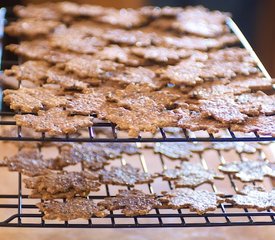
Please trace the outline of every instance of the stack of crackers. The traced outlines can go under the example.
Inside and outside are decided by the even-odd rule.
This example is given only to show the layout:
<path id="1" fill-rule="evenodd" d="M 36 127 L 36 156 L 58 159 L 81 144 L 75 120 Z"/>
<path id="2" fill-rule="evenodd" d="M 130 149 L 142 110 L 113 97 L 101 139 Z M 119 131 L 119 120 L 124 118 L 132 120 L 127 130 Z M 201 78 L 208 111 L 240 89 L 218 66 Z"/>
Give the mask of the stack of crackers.
<path id="1" fill-rule="evenodd" d="M 35 5 L 17 6 L 13 9 L 19 20 L 10 23 L 5 29 L 6 33 L 20 39 L 19 44 L 10 44 L 5 48 L 21 57 L 22 63 L 5 70 L 3 76 L 8 85 L 11 78 L 21 83 L 19 89 L 8 89 L 4 91 L 4 102 L 16 112 L 15 119 L 16 125 L 25 127 L 54 136 L 77 133 L 80 129 L 92 126 L 97 119 L 108 121 L 114 124 L 118 129 L 127 131 L 129 136 L 136 137 L 142 132 L 154 133 L 160 128 L 170 128 L 177 127 L 194 131 L 204 130 L 210 133 L 217 133 L 220 129 L 229 128 L 234 131 L 249 132 L 275 136 L 275 96 L 273 88 L 274 79 L 264 78 L 255 61 L 245 49 L 237 47 L 238 39 L 230 31 L 226 23 L 230 14 L 210 10 L 201 7 L 173 8 L 169 7 L 157 8 L 148 6 L 138 9 L 120 9 L 104 8 L 99 6 L 63 2 Z M 239 194 L 229 198 L 223 198 L 216 193 L 194 188 L 204 183 L 213 183 L 214 179 L 222 179 L 223 176 L 198 164 L 184 162 L 172 169 L 167 169 L 160 173 L 150 174 L 128 164 L 118 167 L 113 166 L 108 170 L 104 169 L 111 159 L 119 158 L 124 154 L 139 154 L 139 149 L 133 144 L 118 144 L 75 143 L 73 144 L 55 144 L 59 151 L 57 158 L 46 159 L 42 156 L 37 146 L 25 147 L 19 153 L 0 162 L 4 166 L 28 176 L 24 181 L 26 187 L 32 190 L 30 197 L 47 200 L 37 205 L 44 214 L 44 219 L 72 220 L 77 218 L 104 217 L 111 211 L 121 209 L 126 216 L 145 215 L 155 208 L 168 208 L 177 209 L 185 207 L 200 214 L 216 209 L 221 202 L 229 202 L 241 207 L 251 206 L 260 210 L 274 209 L 274 191 L 267 192 L 257 187 L 247 187 Z M 275 177 L 274 164 L 255 161 L 220 165 L 219 171 L 231 174 L 245 182 L 262 180 L 264 176 Z M 194 153 L 199 153 L 210 148 L 218 149 L 226 147 L 217 145 L 207 146 L 182 143 L 170 145 L 165 143 L 157 143 L 154 147 L 155 153 L 165 155 L 172 159 L 186 160 Z M 178 189 L 168 192 L 162 192 L 161 196 L 131 188 L 138 184 L 151 184 L 157 176 L 172 182 Z M 109 197 L 97 203 L 86 197 L 92 192 L 99 190 L 101 184 L 109 184 L 127 186 L 129 190 L 119 190 L 116 196 Z M 241 152 L 253 151 L 258 147 L 232 144 L 226 148 L 234 148 Z M 63 168 L 81 163 L 85 170 L 78 172 L 67 171 Z M 65 203 L 57 200 L 61 198 L 66 199 Z"/>
<path id="2" fill-rule="evenodd" d="M 96 118 L 114 123 L 118 129 L 125 130 L 132 137 L 136 137 L 142 132 L 154 132 L 163 127 L 178 127 L 191 130 L 205 130 L 213 134 L 224 128 L 230 128 L 234 131 L 251 132 L 266 135 L 275 135 L 274 122 L 275 107 L 274 103 L 275 97 L 272 86 L 274 79 L 265 79 L 246 49 L 236 47 L 238 40 L 230 31 L 226 23 L 230 14 L 214 11 L 210 11 L 200 6 L 183 8 L 156 8 L 148 6 L 138 9 L 120 9 L 104 8 L 99 6 L 62 2 L 36 5 L 16 6 L 13 11 L 19 17 L 17 21 L 11 23 L 5 28 L 6 34 L 20 38 L 20 43 L 6 46 L 8 50 L 20 56 L 23 62 L 4 71 L 3 77 L 7 82 L 11 77 L 21 83 L 21 88 L 14 90 L 9 89 L 4 92 L 4 102 L 19 114 L 15 115 L 16 125 L 33 128 L 36 132 L 44 132 L 51 136 L 75 133 L 80 129 L 92 126 Z"/>

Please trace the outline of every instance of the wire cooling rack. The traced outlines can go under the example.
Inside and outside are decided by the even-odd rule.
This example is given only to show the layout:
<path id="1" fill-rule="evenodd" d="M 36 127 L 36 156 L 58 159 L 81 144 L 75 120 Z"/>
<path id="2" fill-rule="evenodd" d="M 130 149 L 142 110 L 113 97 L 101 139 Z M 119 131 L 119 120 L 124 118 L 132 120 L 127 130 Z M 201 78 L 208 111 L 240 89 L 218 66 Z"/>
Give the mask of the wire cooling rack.
<path id="1" fill-rule="evenodd" d="M 150 214 L 137 217 L 126 217 L 118 211 L 111 212 L 107 217 L 102 219 L 94 217 L 89 220 L 84 220 L 64 222 L 60 222 L 49 220 L 44 221 L 41 214 L 35 205 L 39 200 L 28 199 L 28 194 L 23 194 L 26 190 L 22 185 L 22 175 L 18 174 L 17 194 L 0 194 L 0 216 L 2 211 L 7 212 L 5 217 L 0 219 L 0 226 L 5 227 L 26 227 L 59 228 L 140 228 L 179 227 L 203 227 L 226 226 L 245 226 L 268 225 L 275 225 L 275 213 L 272 211 L 267 211 L 259 212 L 252 209 L 240 208 L 236 208 L 229 204 L 220 204 L 217 210 L 213 212 L 209 212 L 203 215 L 199 215 L 191 212 L 187 209 L 174 210 L 168 209 L 158 209 L 152 210 Z M 161 154 L 152 153 L 152 149 L 145 149 L 135 156 L 125 156 L 121 159 L 114 160 L 113 165 L 117 165 L 129 163 L 140 168 L 145 172 L 151 173 L 155 170 L 161 171 L 179 163 L 179 161 L 173 161 Z M 190 161 L 200 163 L 206 168 L 215 168 L 221 163 L 226 163 L 230 160 L 224 151 L 210 149 L 200 153 L 193 154 Z M 231 193 L 225 197 L 229 197 L 234 194 L 244 185 L 230 174 L 225 176 L 225 180 L 215 180 L 214 184 L 203 184 L 199 189 L 206 189 L 217 193 L 225 191 Z M 138 185 L 138 188 L 148 193 L 154 193 L 159 194 L 163 190 L 170 190 L 174 189 L 174 184 L 169 181 L 164 181 L 160 178 L 151 184 Z M 103 185 L 99 193 L 92 193 L 88 198 L 98 201 L 108 196 L 114 196 L 117 190 L 126 188 L 109 185 Z M 267 159 L 265 152 L 260 149 L 249 157 L 265 161 L 273 159 Z M 231 152 L 230 156 L 234 156 L 235 160 L 243 161 L 245 158 L 245 154 L 235 152 Z M 272 188 L 270 180 L 265 178 L 264 184 L 267 190 Z M 258 183 L 252 182 L 253 186 Z"/>
<path id="2" fill-rule="evenodd" d="M 102 219 L 94 217 L 88 220 L 78 220 L 62 222 L 43 220 L 43 214 L 39 212 L 35 204 L 38 200 L 28 199 L 28 193 L 21 182 L 23 177 L 19 172 L 16 190 L 11 194 L 0 194 L 0 227 L 25 227 L 48 228 L 152 228 L 175 227 L 205 227 L 228 226 L 242 226 L 275 225 L 275 213 L 272 211 L 265 211 L 259 212 L 252 209 L 240 208 L 236 208 L 230 204 L 220 204 L 216 211 L 200 215 L 191 212 L 187 209 L 174 210 L 168 209 L 156 209 L 147 215 L 135 217 L 126 217 L 118 211 L 111 211 L 109 215 Z M 33 137 L 24 136 L 24 129 L 16 126 L 12 118 L 13 114 L 2 102 L 0 110 L 0 140 L 5 141 L 27 141 L 36 142 L 40 141 L 45 142 L 53 141 L 60 142 L 136 142 L 139 146 L 147 142 L 196 142 L 267 141 L 275 140 L 275 137 L 261 136 L 255 133 L 247 134 L 234 133 L 229 129 L 223 133 L 227 135 L 209 134 L 202 132 L 193 132 L 183 129 L 178 137 L 170 137 L 168 129 L 160 129 L 156 135 L 152 136 L 143 135 L 136 138 L 129 138 L 116 129 L 115 125 L 110 123 L 102 122 L 97 123 L 93 126 L 83 131 L 81 135 L 73 136 L 67 135 L 62 137 L 52 138 L 42 133 L 41 136 Z M 124 164 L 128 162 L 140 167 L 145 172 L 152 172 L 152 166 L 160 171 L 173 167 L 175 163 L 161 154 L 155 154 L 151 149 L 143 149 L 140 154 L 136 155 L 131 161 L 128 156 L 115 160 L 114 164 Z M 232 160 L 228 158 L 227 153 L 223 151 L 211 149 L 199 154 L 193 154 L 191 161 L 199 162 L 206 168 L 212 168 L 213 162 L 217 165 Z M 203 184 L 200 188 L 216 192 L 223 192 L 224 188 L 230 193 L 225 197 L 229 197 L 234 194 L 242 187 L 242 183 L 229 174 L 225 176 L 225 180 L 219 181 L 215 180 L 214 184 Z M 17 41 L 15 39 L 4 35 L 0 50 L 1 60 L 1 70 L 9 68 L 13 65 L 18 63 L 17 57 L 3 50 L 3 46 Z M 242 44 L 251 54 L 266 77 L 270 77 L 262 64 L 247 41 L 233 21 L 229 19 L 228 24 L 231 29 L 239 38 Z M 160 190 L 170 190 L 174 189 L 173 183 L 168 181 L 163 181 L 159 179 L 154 183 L 146 185 L 140 185 L 139 188 L 146 192 L 160 194 Z M 111 185 L 103 185 L 100 192 L 89 195 L 89 198 L 98 201 L 103 199 L 108 196 L 114 196 L 118 188 Z M 9 11 L 7 15 L 6 10 L 2 8 L 0 14 L 3 18 L 0 21 L 0 28 L 13 17 Z M 256 159 L 275 161 L 267 158 L 264 151 L 260 149 L 252 156 Z M 2 135 L 1 128 L 9 127 L 14 129 L 15 134 L 6 136 Z M 244 160 L 244 155 L 234 151 L 234 157 L 240 161 Z M 265 179 L 264 184 L 267 185 L 267 190 L 273 187 L 269 179 Z M 101 137 L 102 135 L 96 133 L 101 130 L 108 132 L 107 137 Z M 0 84 L 0 101 L 2 89 Z M 250 184 L 255 185 L 259 183 L 254 182 Z M 211 151 L 211 157 L 207 154 Z M 8 18 L 4 19 L 5 13 Z M 6 170 L 0 169 L 1 173 Z"/>

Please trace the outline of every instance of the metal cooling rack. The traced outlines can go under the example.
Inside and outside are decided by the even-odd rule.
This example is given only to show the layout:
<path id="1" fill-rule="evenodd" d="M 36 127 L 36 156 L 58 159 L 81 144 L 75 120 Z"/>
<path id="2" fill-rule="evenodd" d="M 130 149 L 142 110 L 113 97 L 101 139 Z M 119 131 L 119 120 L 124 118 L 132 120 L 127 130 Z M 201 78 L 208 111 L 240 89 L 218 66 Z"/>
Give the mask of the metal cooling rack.
<path id="1" fill-rule="evenodd" d="M 149 215 L 134 217 L 126 217 L 117 211 L 112 212 L 106 217 L 102 219 L 94 217 L 88 220 L 63 222 L 49 221 L 44 221 L 37 208 L 24 192 L 24 188 L 22 185 L 22 175 L 18 174 L 17 190 L 15 194 L 0 194 L 0 211 L 7 212 L 6 217 L 0 219 L 0 227 L 25 227 L 48 228 L 153 228 L 176 227 L 205 227 L 228 226 L 246 226 L 269 225 L 275 225 L 275 213 L 272 211 L 267 211 L 259 212 L 255 210 L 235 208 L 230 204 L 220 204 L 218 208 L 215 212 L 210 212 L 203 215 L 192 213 L 187 209 L 174 210 L 160 209 L 155 209 Z M 0 100 L 1 104 L 0 109 L 0 132 L 2 127 L 9 126 L 17 129 L 17 134 L 13 137 L 9 136 L 5 137 L 0 134 L 0 140 L 4 141 L 33 141 L 80 142 L 138 142 L 157 142 L 200 142 L 259 141 L 270 141 L 275 140 L 275 137 L 265 137 L 254 134 L 241 135 L 234 133 L 228 129 L 226 137 L 220 137 L 217 135 L 196 133 L 186 130 L 182 130 L 182 137 L 170 137 L 165 129 L 160 129 L 156 136 L 151 137 L 143 136 L 136 138 L 120 137 L 119 132 L 112 123 L 98 123 L 84 132 L 86 137 L 80 136 L 67 136 L 55 138 L 51 138 L 41 133 L 41 137 L 33 138 L 22 136 L 22 129 L 16 126 L 14 121 L 10 119 L 14 114 L 1 102 L 1 97 L 2 89 L 0 84 Z M 16 56 L 3 50 L 3 46 L 17 41 L 5 35 L 4 36 L 0 50 L 1 68 L 3 70 L 10 67 L 15 64 L 19 64 Z M 227 24 L 239 38 L 242 44 L 251 54 L 266 77 L 270 77 L 262 64 L 247 41 L 233 21 L 230 19 Z M 154 159 L 150 159 L 150 164 L 153 160 L 155 165 L 159 165 L 161 169 L 171 168 L 171 161 L 161 154 L 154 154 Z M 113 186 L 105 184 L 103 193 L 100 195 L 90 195 L 89 198 L 97 201 L 102 199 L 107 196 L 113 196 L 112 191 Z M 142 152 L 138 157 L 138 162 L 145 173 L 151 165 L 147 163 L 149 158 Z M 238 189 L 239 181 L 235 179 L 230 174 L 224 179 L 235 193 Z M 1 8 L 0 28 L 8 21 L 14 17 L 9 11 L 6 15 L 7 19 L 3 20 L 6 10 Z M 195 155 L 206 169 L 211 161 L 215 159 L 208 159 L 203 153 Z M 95 132 L 99 129 L 107 129 L 112 135 L 107 138 L 100 138 Z M 223 151 L 216 151 L 217 159 L 218 163 L 225 163 L 226 156 Z M 161 185 L 162 189 L 172 190 L 174 187 L 172 183 L 168 181 L 161 181 Z M 147 192 L 151 193 L 155 192 L 154 184 L 147 184 Z M 265 160 L 266 156 L 262 150 L 258 150 L 257 153 L 259 159 Z M 216 185 L 203 184 L 207 186 L 215 192 L 220 192 Z M 119 160 L 122 164 L 126 164 L 126 157 Z M 243 159 L 242 154 L 236 154 L 241 162 Z"/>
<path id="2" fill-rule="evenodd" d="M 275 225 L 275 213 L 272 211 L 264 211 L 260 212 L 250 209 L 235 208 L 230 204 L 220 204 L 217 210 L 213 212 L 209 212 L 203 215 L 199 215 L 191 212 L 187 209 L 174 210 L 168 209 L 158 209 L 152 210 L 150 214 L 136 217 L 126 217 L 118 211 L 112 212 L 106 217 L 101 219 L 94 217 L 88 220 L 63 222 L 59 222 L 42 219 L 42 214 L 38 212 L 37 207 L 33 204 L 33 200 L 28 199 L 28 195 L 22 194 L 24 190 L 22 183 L 22 177 L 19 173 L 18 178 L 17 194 L 4 194 L 0 195 L 0 214 L 2 210 L 14 212 L 7 215 L 6 219 L 0 219 L 0 227 L 25 227 L 48 228 L 151 228 L 174 227 L 206 227 L 229 226 L 246 226 L 269 225 Z M 204 184 L 200 187 L 219 193 L 224 188 L 220 186 L 216 186 L 217 183 L 223 181 L 236 193 L 241 183 L 230 174 L 225 176 L 224 180 L 218 180 L 213 184 Z M 225 151 L 215 151 L 216 158 L 209 159 L 205 155 L 207 151 L 199 154 L 194 154 L 196 160 L 192 158 L 192 161 L 200 162 L 207 170 L 209 163 L 212 163 L 217 160 L 217 164 L 226 162 Z M 126 160 L 130 163 L 138 162 L 144 172 L 151 172 L 148 163 L 148 153 L 141 153 L 137 155 L 135 160 L 128 160 L 127 157 L 117 160 L 119 164 L 126 164 Z M 154 159 L 150 159 L 150 163 L 154 162 L 154 166 L 158 167 L 163 170 L 171 167 L 171 161 L 161 154 L 154 154 Z M 110 191 L 114 192 L 113 186 L 109 185 L 105 185 L 99 195 L 90 195 L 89 198 L 98 201 L 108 196 L 113 196 Z M 169 181 L 163 181 L 156 183 L 158 188 L 169 190 L 175 189 L 173 183 Z M 156 185 L 152 184 L 144 184 L 142 190 L 149 193 L 154 193 Z M 261 160 L 267 160 L 263 150 L 258 150 L 253 156 Z M 235 153 L 239 160 L 243 162 L 243 154 Z M 232 195 L 226 195 L 227 198 Z M 250 183 L 255 185 L 256 183 Z"/>

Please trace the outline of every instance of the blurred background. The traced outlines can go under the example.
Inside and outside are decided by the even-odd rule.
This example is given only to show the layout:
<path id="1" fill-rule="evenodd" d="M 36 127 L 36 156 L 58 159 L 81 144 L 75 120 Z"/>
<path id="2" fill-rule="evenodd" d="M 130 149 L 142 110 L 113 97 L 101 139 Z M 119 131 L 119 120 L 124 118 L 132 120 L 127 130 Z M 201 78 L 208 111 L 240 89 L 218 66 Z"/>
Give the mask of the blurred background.
<path id="1" fill-rule="evenodd" d="M 273 0 L 219 0 L 145 0 L 102 0 L 74 0 L 74 2 L 97 4 L 105 6 L 121 8 L 123 7 L 127 8 L 128 7 L 136 8 L 145 5 L 168 6 L 178 6 L 197 5 L 201 4 L 210 9 L 231 12 L 235 21 L 241 29 L 269 72 L 274 78 L 275 74 L 275 13 L 274 15 L 275 7 L 275 1 Z M 20 2 L 31 3 L 47 2 L 47 0 L 25 0 L 20 1 L 16 0 L 0 0 L 0 5 L 3 4 L 12 6 Z M 49 1 L 56 2 L 56 0 L 48 0 Z"/>
<path id="2" fill-rule="evenodd" d="M 124 7 L 131 7 L 136 8 L 145 5 L 150 5 L 163 6 L 167 5 L 172 6 L 203 5 L 210 9 L 231 12 L 235 21 L 241 29 L 251 44 L 254 49 L 269 72 L 271 76 L 275 77 L 275 16 L 274 12 L 275 10 L 275 0 L 195 0 L 119 0 L 71 0 L 75 2 L 97 4 L 105 6 L 121 8 Z M 1 0 L 0 4 L 11 5 L 18 4 L 18 2 L 34 2 L 32 3 L 46 2 L 47 0 L 25 0 L 20 1 L 16 0 Z M 48 0 L 54 2 L 57 0 Z"/>

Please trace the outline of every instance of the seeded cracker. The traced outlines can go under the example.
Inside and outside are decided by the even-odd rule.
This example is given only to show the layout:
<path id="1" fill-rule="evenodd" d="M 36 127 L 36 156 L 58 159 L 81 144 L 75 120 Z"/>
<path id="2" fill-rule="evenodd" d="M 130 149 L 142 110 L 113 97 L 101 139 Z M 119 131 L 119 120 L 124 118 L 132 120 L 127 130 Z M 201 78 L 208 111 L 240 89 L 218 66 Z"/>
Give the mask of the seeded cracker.
<path id="1" fill-rule="evenodd" d="M 200 108 L 202 116 L 208 117 L 212 117 L 217 120 L 223 123 L 239 123 L 243 122 L 247 119 L 247 115 L 244 114 L 239 111 L 237 103 L 234 103 L 234 100 L 229 98 L 212 98 L 214 99 L 206 100 L 201 100 L 201 104 Z"/>
<path id="2" fill-rule="evenodd" d="M 217 81 L 210 82 L 206 82 L 200 85 L 194 87 L 188 94 L 191 97 L 198 99 L 205 99 L 207 100 L 212 97 L 221 96 L 232 94 L 237 95 L 244 93 L 250 92 L 250 90 L 248 87 L 240 85 L 234 85 L 234 86 L 230 84 L 226 85 L 227 81 L 222 80 L 224 81 L 217 80 Z M 234 81 L 230 82 L 233 83 Z"/>
<path id="3" fill-rule="evenodd" d="M 174 64 L 184 58 L 186 58 L 190 56 L 190 52 L 187 51 L 183 49 L 180 50 L 170 49 L 163 47 L 155 47 L 151 46 L 153 47 L 141 48 L 133 48 L 132 51 L 134 54 L 145 59 L 146 59 L 158 62 L 170 64 Z"/>
<path id="4" fill-rule="evenodd" d="M 29 114 L 25 115 L 15 115 L 15 120 L 17 125 L 32 128 L 37 132 L 44 132 L 52 136 L 76 133 L 79 129 L 92 126 L 93 124 L 93 117 L 79 116 L 69 116 L 67 112 L 62 109 L 58 108 L 52 108 L 47 111 L 38 111 L 38 116 Z"/>
<path id="5" fill-rule="evenodd" d="M 229 127 L 229 125 L 224 123 L 222 123 L 213 119 L 204 117 L 200 113 L 196 112 L 192 112 L 189 117 L 184 117 L 179 120 L 177 125 L 182 128 L 192 130 L 190 131 L 195 131 L 204 130 L 208 132 L 209 133 L 215 133 L 219 132 L 220 129 L 224 129 Z"/>
<path id="6" fill-rule="evenodd" d="M 46 175 L 24 179 L 25 186 L 29 189 L 32 189 L 32 193 L 30 195 L 31 198 L 41 198 L 45 200 L 61 198 L 65 198 L 70 199 L 76 196 L 86 197 L 91 191 L 99 191 L 100 183 L 96 181 L 97 177 L 93 174 L 86 172 L 62 172 L 58 173 L 50 173 Z"/>
<path id="7" fill-rule="evenodd" d="M 268 135 L 275 136 L 275 115 L 273 116 L 266 116 L 252 117 L 247 119 L 245 123 L 241 124 L 235 124 L 231 125 L 231 130 L 234 131 L 238 131 L 247 133 L 254 132 L 255 132 L 262 135 Z"/>
<path id="8" fill-rule="evenodd" d="M 61 63 L 66 62 L 70 60 L 75 57 L 79 57 L 79 54 L 70 52 L 65 52 L 60 50 L 56 50 L 51 47 L 48 40 L 34 40 L 30 41 L 23 41 L 18 44 L 11 44 L 6 46 L 6 49 L 20 56 L 22 56 L 26 58 L 27 59 L 44 60 L 51 63 Z"/>
<path id="9" fill-rule="evenodd" d="M 18 80 L 27 80 L 33 82 L 38 85 L 45 82 L 46 78 L 46 73 L 50 66 L 51 65 L 44 61 L 28 61 L 20 65 L 13 65 L 11 69 L 7 69 L 3 72 L 7 76 L 13 76 Z"/>
<path id="10" fill-rule="evenodd" d="M 76 17 L 94 17 L 99 16 L 104 14 L 105 10 L 105 8 L 101 7 L 101 6 L 85 4 L 79 4 L 71 2 L 61 2 L 57 4 L 57 7 L 60 12 L 65 15 L 68 15 Z"/>
<path id="11" fill-rule="evenodd" d="M 85 198 L 73 198 L 64 202 L 52 201 L 40 203 L 36 204 L 36 205 L 40 210 L 40 211 L 44 213 L 43 219 L 46 220 L 53 220 L 57 219 L 61 221 L 67 221 L 76 219 L 81 218 L 85 219 L 89 219 L 93 216 L 100 217 L 105 217 L 107 214 L 102 207 L 98 207 L 93 201 Z"/>
<path id="12" fill-rule="evenodd" d="M 224 164 L 219 167 L 219 170 L 226 173 L 230 173 L 234 174 L 234 176 L 244 182 L 259 181 L 263 181 L 265 176 L 274 177 L 275 177 L 275 165 L 272 163 L 268 163 L 264 161 L 244 161 L 242 162 L 232 162 Z"/>
<path id="13" fill-rule="evenodd" d="M 60 156 L 58 157 L 59 163 L 63 163 L 63 165 L 70 164 L 74 164 L 82 162 L 85 167 L 93 171 L 101 169 L 106 165 L 109 164 L 109 160 L 112 159 L 121 157 L 123 153 L 130 155 L 138 153 L 138 150 L 136 146 L 132 144 L 120 143 L 121 144 L 113 143 L 84 143 L 80 144 L 73 144 L 69 146 L 62 146 Z"/>
<path id="14" fill-rule="evenodd" d="M 134 187 L 136 183 L 137 184 L 152 183 L 153 181 L 153 177 L 152 175 L 148 173 L 140 172 L 140 168 L 135 168 L 129 164 L 127 164 L 120 167 L 111 167 L 110 171 L 104 169 L 104 170 L 99 171 L 99 179 L 101 183 L 117 185 Z"/>
<path id="15" fill-rule="evenodd" d="M 155 143 L 155 145 L 154 149 L 155 153 L 160 153 L 172 159 L 178 160 L 176 159 L 188 160 L 192 156 L 192 152 L 203 152 L 205 149 L 206 148 L 202 145 L 201 144 L 185 143 L 177 142 L 173 143 L 166 142 L 168 143 Z"/>
<path id="16" fill-rule="evenodd" d="M 174 17 L 178 15 L 179 13 L 183 12 L 183 8 L 179 7 L 171 7 L 167 6 L 163 7 L 147 6 L 143 6 L 145 7 L 140 8 L 140 12 L 144 15 L 151 17 L 157 18 L 160 17 Z"/>
<path id="17" fill-rule="evenodd" d="M 237 74 L 246 75 L 258 72 L 258 70 L 253 64 L 245 62 L 221 62 L 217 61 L 209 60 L 203 62 L 199 62 L 192 60 L 186 60 L 175 66 L 168 66 L 166 70 L 160 71 L 164 79 L 168 79 L 174 84 L 183 84 L 189 86 L 193 86 L 199 83 L 206 81 L 212 81 L 218 79 L 231 79 L 237 76 Z"/>
<path id="18" fill-rule="evenodd" d="M 260 91 L 256 92 L 258 93 L 243 94 L 239 96 L 236 96 L 236 101 L 241 107 L 243 111 L 248 111 L 251 109 L 255 109 L 257 106 L 259 110 L 258 113 L 260 112 L 260 113 L 268 115 L 274 115 L 275 113 L 275 95 L 267 95 L 264 93 Z"/>
<path id="19" fill-rule="evenodd" d="M 99 206 L 103 206 L 110 211 L 122 209 L 122 213 L 127 216 L 136 216 L 148 214 L 152 209 L 161 205 L 161 204 L 157 199 L 156 195 L 154 194 L 146 194 L 139 190 L 134 189 L 132 190 L 119 190 L 118 194 L 114 197 L 108 197 L 106 198 L 102 201 L 98 203 Z"/>
<path id="20" fill-rule="evenodd" d="M 257 211 L 271 210 L 275 210 L 275 190 L 271 190 L 270 192 L 266 192 L 260 187 L 249 186 L 245 186 L 243 190 L 237 195 L 233 195 L 233 197 L 231 198 L 226 198 L 226 202 L 232 203 L 235 207 L 244 208 L 253 208 L 259 210 Z"/>
<path id="21" fill-rule="evenodd" d="M 209 58 L 214 60 L 221 61 L 240 62 L 246 62 L 253 63 L 256 65 L 255 61 L 248 51 L 244 48 L 230 47 L 231 48 L 220 49 L 220 50 L 209 53 Z"/>
<path id="22" fill-rule="evenodd" d="M 6 49 L 18 55 L 25 57 L 29 59 L 43 59 L 43 55 L 48 53 L 51 49 L 47 40 L 34 40 L 30 41 L 22 41 L 18 44 L 10 44 L 6 46 Z"/>
<path id="23" fill-rule="evenodd" d="M 129 67 L 122 70 L 120 70 L 114 73 L 110 77 L 108 81 L 113 81 L 123 85 L 128 84 L 134 84 L 147 85 L 151 87 L 152 88 L 156 88 L 160 87 L 161 83 L 157 82 L 157 80 L 155 80 L 156 75 L 154 72 L 147 68 L 141 67 L 135 67 L 137 68 L 131 67 Z"/>
<path id="24" fill-rule="evenodd" d="M 71 51 L 84 54 L 92 54 L 98 52 L 99 48 L 101 48 L 107 45 L 107 42 L 100 38 L 83 33 L 79 31 L 74 32 L 68 31 L 69 32 L 63 31 L 60 33 L 55 34 L 51 37 L 50 44 L 54 47 L 58 47 L 65 51 Z"/>
<path id="25" fill-rule="evenodd" d="M 108 11 L 106 10 L 104 15 L 100 16 L 96 18 L 97 21 L 110 24 L 114 26 L 120 27 L 128 29 L 130 28 L 139 27 L 144 24 L 148 21 L 147 17 L 146 17 L 139 12 L 133 9 L 122 9 L 118 10 L 114 9 L 109 9 Z"/>
<path id="26" fill-rule="evenodd" d="M 198 212 L 196 213 L 200 215 L 201 215 L 207 212 L 208 211 L 212 211 L 216 210 L 219 204 L 223 202 L 224 201 L 213 192 L 211 192 L 204 190 L 193 190 L 189 188 L 181 188 L 183 189 L 179 189 L 173 190 L 169 192 L 163 192 L 164 196 L 159 200 L 163 203 L 163 207 L 168 207 L 173 209 L 188 208 L 192 211 Z"/>
<path id="27" fill-rule="evenodd" d="M 248 79 L 235 80 L 231 82 L 226 86 L 228 87 L 232 87 L 237 88 L 240 86 L 245 87 L 252 90 L 260 90 L 264 91 L 267 90 L 271 90 L 273 89 L 272 84 L 274 84 L 275 83 L 275 79 L 261 78 L 246 78 Z"/>
<path id="28" fill-rule="evenodd" d="M 58 84 L 63 88 L 66 90 L 82 90 L 87 88 L 89 84 L 83 81 L 80 81 L 78 77 L 74 74 L 68 74 L 66 73 L 62 70 L 56 67 L 53 67 L 49 69 L 46 74 L 47 76 L 47 82 L 49 83 L 53 83 Z"/>
<path id="29" fill-rule="evenodd" d="M 66 96 L 59 96 L 58 92 L 56 91 L 44 88 L 40 88 L 21 88 L 16 90 L 12 90 L 8 89 L 4 91 L 4 102 L 9 104 L 10 108 L 16 111 L 20 111 L 26 113 L 35 113 L 40 110 L 47 109 L 64 106 L 66 105 Z"/>
<path id="30" fill-rule="evenodd" d="M 257 143 L 252 143 L 254 142 L 249 143 L 241 142 L 216 142 L 212 144 L 213 149 L 226 151 L 235 150 L 239 153 L 243 153 L 252 154 L 256 152 L 258 148 L 259 149 L 262 147 Z"/>
<path id="31" fill-rule="evenodd" d="M 83 78 L 89 77 L 94 78 L 109 78 L 110 73 L 119 69 L 123 67 L 123 65 L 121 64 L 106 60 L 99 60 L 95 59 L 91 56 L 85 56 L 85 59 L 84 57 L 74 58 L 69 61 L 65 63 L 65 70 L 68 72 L 72 72 Z"/>
<path id="32" fill-rule="evenodd" d="M 193 36 L 184 36 L 180 37 L 168 36 L 163 37 L 162 41 L 162 45 L 169 48 L 174 48 L 185 49 L 194 50 L 207 51 L 211 49 L 218 49 L 228 45 L 236 44 L 239 40 L 235 35 L 231 34 L 226 34 L 216 38 L 205 38 Z"/>
<path id="33" fill-rule="evenodd" d="M 8 35 L 13 36 L 22 37 L 28 37 L 33 38 L 37 36 L 46 35 L 50 34 L 59 24 L 60 26 L 60 22 L 54 21 L 47 20 L 49 21 L 47 21 L 35 19 L 20 19 L 15 22 L 11 22 L 6 28 L 5 26 L 5 31 Z"/>
<path id="34" fill-rule="evenodd" d="M 71 100 L 67 102 L 67 111 L 68 111 L 73 114 L 81 114 L 85 115 L 94 114 L 98 114 L 102 111 L 103 105 L 106 101 L 105 97 L 107 93 L 104 93 L 101 89 L 97 90 L 97 89 L 90 88 L 84 93 L 76 93 Z"/>
<path id="35" fill-rule="evenodd" d="M 189 7 L 185 8 L 183 12 L 177 15 L 177 20 L 173 23 L 172 27 L 182 33 L 187 33 L 196 35 L 204 37 L 216 37 L 224 33 L 228 32 L 228 27 L 224 24 L 229 15 L 216 11 L 211 11 L 201 6 L 197 7 Z"/>
<path id="36" fill-rule="evenodd" d="M 154 33 L 147 33 L 140 31 L 136 30 L 128 31 L 120 29 L 113 29 L 115 30 L 110 30 L 106 32 L 106 33 L 102 35 L 103 38 L 113 43 L 119 44 L 120 45 L 124 45 L 142 47 L 153 45 L 158 42 L 160 42 L 160 38 Z"/>
<path id="37" fill-rule="evenodd" d="M 44 3 L 40 4 L 29 4 L 26 6 L 16 5 L 13 9 L 13 10 L 18 17 L 25 18 L 30 18 L 48 20 L 58 20 L 62 17 L 55 4 L 51 3 Z"/>
<path id="38" fill-rule="evenodd" d="M 173 180 L 175 184 L 176 187 L 187 187 L 194 188 L 204 183 L 208 183 L 212 184 L 215 178 L 216 179 L 223 179 L 223 176 L 217 174 L 212 170 L 208 170 L 204 168 L 201 164 L 192 163 L 188 162 L 182 162 L 180 166 L 175 168 L 176 169 L 167 169 L 162 172 L 161 177 L 162 175 L 164 180 Z"/>
<path id="39" fill-rule="evenodd" d="M 144 60 L 135 56 L 132 54 L 131 53 L 130 48 L 125 47 L 121 47 L 117 45 L 111 45 L 106 47 L 105 47 L 100 51 L 96 53 L 95 57 L 102 60 L 109 60 L 118 62 L 130 66 L 139 66 L 144 64 Z"/>
<path id="40" fill-rule="evenodd" d="M 25 149 L 27 150 L 22 150 L 17 154 L 13 156 L 4 158 L 6 167 L 8 167 L 9 171 L 16 171 L 28 176 L 32 176 L 31 177 L 45 174 L 49 173 L 49 168 L 50 168 L 52 164 L 50 161 L 46 161 L 38 150 L 34 149 Z"/>
<path id="41" fill-rule="evenodd" d="M 168 108 L 173 105 L 175 100 L 177 100 L 180 96 L 181 95 L 174 94 L 167 91 L 156 91 L 152 90 L 149 86 L 143 85 L 139 85 L 131 84 L 126 87 L 126 88 L 122 90 L 118 90 L 114 92 L 108 96 L 108 100 L 116 102 L 119 106 L 122 106 L 128 109 L 137 110 L 141 110 L 147 105 L 145 104 L 152 105 L 152 108 L 153 107 L 161 109 Z"/>

